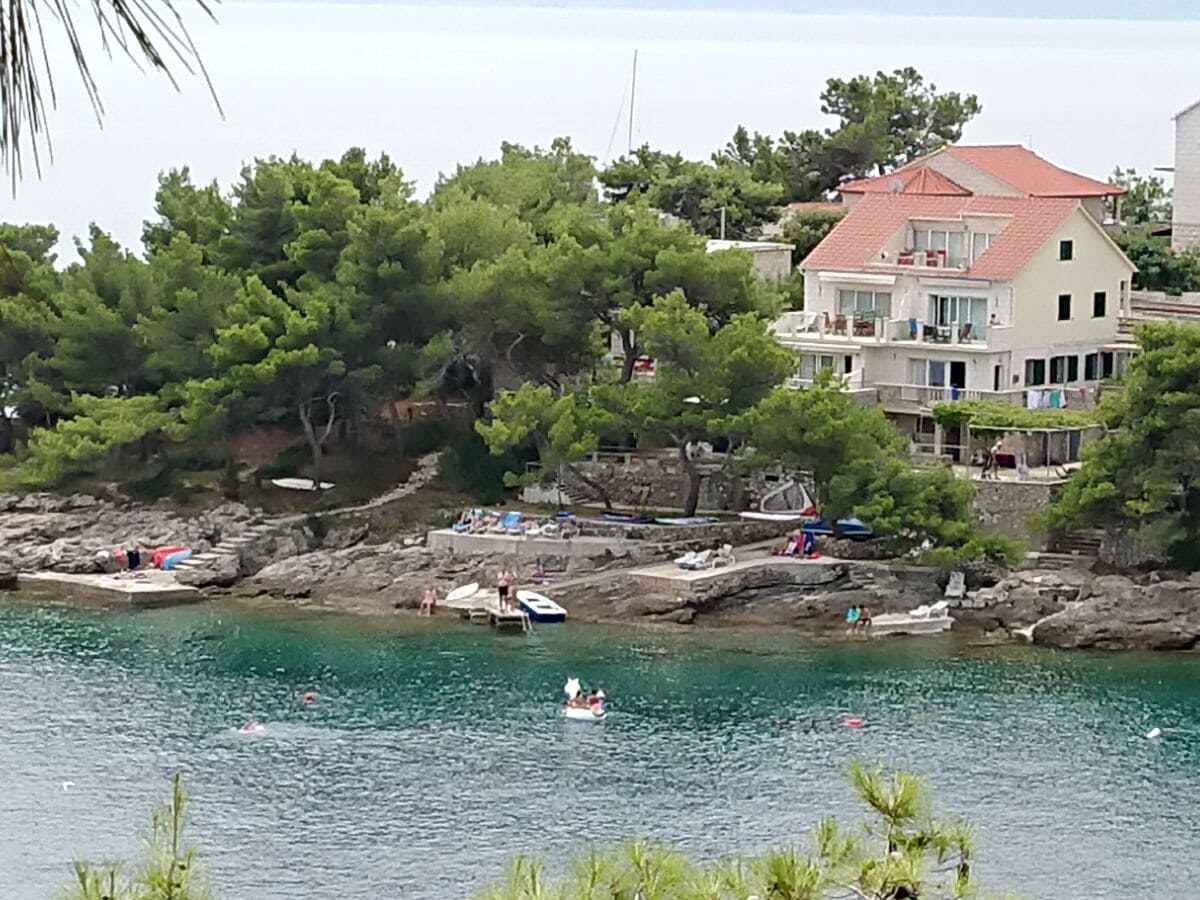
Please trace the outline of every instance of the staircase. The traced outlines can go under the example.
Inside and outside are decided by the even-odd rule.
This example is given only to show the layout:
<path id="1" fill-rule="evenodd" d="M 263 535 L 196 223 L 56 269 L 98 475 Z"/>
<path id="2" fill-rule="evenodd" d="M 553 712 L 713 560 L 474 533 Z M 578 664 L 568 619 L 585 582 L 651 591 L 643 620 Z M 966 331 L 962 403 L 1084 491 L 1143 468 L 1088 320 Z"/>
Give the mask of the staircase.
<path id="1" fill-rule="evenodd" d="M 228 558 L 239 559 L 242 548 L 258 539 L 277 526 L 276 523 L 267 522 L 250 526 L 246 531 L 232 537 L 223 539 L 208 550 L 190 557 L 176 565 L 177 570 L 183 570 L 212 567 L 218 560 Z"/>
<path id="2" fill-rule="evenodd" d="M 1057 538 L 1054 542 L 1053 548 L 1056 553 L 1097 559 L 1099 555 L 1103 534 L 1097 530 L 1079 530 L 1067 532 Z"/>

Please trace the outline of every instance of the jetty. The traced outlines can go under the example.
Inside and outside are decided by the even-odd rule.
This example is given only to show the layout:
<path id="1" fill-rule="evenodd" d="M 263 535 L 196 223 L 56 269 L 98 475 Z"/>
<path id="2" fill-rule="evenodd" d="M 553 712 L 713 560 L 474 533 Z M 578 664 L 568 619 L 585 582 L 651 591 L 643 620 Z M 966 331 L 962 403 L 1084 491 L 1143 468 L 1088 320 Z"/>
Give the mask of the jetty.
<path id="1" fill-rule="evenodd" d="M 528 614 L 519 608 L 501 611 L 498 598 L 492 590 L 482 589 L 463 599 L 442 601 L 438 606 L 455 611 L 461 618 L 477 624 L 487 624 L 498 630 L 509 630 L 532 631 L 532 626 Z"/>
<path id="2" fill-rule="evenodd" d="M 129 573 L 117 574 L 42 572 L 19 573 L 18 578 L 19 589 L 76 600 L 123 604 L 136 608 L 156 608 L 197 602 L 205 598 L 197 588 L 177 583 L 173 573 L 147 569 L 132 577 Z"/>

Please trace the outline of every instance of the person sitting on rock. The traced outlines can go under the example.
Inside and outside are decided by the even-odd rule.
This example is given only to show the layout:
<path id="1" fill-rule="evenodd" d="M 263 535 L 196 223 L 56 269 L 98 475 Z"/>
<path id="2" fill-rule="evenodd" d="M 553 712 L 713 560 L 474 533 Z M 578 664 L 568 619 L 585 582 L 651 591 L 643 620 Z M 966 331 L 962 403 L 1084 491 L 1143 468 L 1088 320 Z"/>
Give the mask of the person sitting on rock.
<path id="1" fill-rule="evenodd" d="M 419 609 L 419 615 L 433 616 L 437 599 L 437 592 L 433 586 L 429 586 L 426 590 Z"/>

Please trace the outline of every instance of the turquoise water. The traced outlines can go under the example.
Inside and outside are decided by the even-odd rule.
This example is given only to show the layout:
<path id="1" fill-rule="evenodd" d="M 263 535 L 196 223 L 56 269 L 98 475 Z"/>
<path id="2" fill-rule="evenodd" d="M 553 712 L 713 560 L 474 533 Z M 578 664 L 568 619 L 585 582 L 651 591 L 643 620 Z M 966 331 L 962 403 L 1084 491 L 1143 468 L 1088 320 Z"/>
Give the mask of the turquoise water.
<path id="1" fill-rule="evenodd" d="M 1084 655 L 950 642 L 812 646 L 799 636 L 708 632 L 667 634 L 570 626 L 512 638 L 469 626 L 293 617 L 210 607 L 136 614 L 10 604 L 0 605 L 0 874 L 12 900 L 51 896 L 74 856 L 104 857 L 133 847 L 148 805 L 166 796 L 172 772 L 182 770 L 194 798 L 193 823 L 223 898 L 455 898 L 499 871 L 507 854 L 536 850 L 553 859 L 580 842 L 642 834 L 675 841 L 702 855 L 796 841 L 823 813 L 855 811 L 839 781 L 838 768 L 852 757 L 927 772 L 945 809 L 976 821 L 984 849 L 978 867 L 990 885 L 1044 898 L 1190 897 L 1200 876 L 1200 658 Z M 602 726 L 564 722 L 557 715 L 558 691 L 568 672 L 603 684 L 614 710 Z M 266 723 L 266 735 L 242 738 L 231 730 L 250 715 Z M 1154 725 L 1181 728 L 1158 743 L 1139 737 Z M 846 713 L 864 717 L 869 727 L 854 732 L 838 724 Z M 301 702 L 307 689 L 319 694 L 312 707 Z"/>

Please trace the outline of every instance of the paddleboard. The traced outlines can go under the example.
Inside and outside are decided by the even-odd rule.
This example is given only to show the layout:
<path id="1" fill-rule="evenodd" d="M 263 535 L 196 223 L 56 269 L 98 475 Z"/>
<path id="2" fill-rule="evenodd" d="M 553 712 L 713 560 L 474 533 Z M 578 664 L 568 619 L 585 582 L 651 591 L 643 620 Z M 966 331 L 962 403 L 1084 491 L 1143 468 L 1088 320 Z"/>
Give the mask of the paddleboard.
<path id="1" fill-rule="evenodd" d="M 447 594 L 443 602 L 449 604 L 465 600 L 469 598 L 479 591 L 479 583 L 471 583 L 454 589 Z"/>

